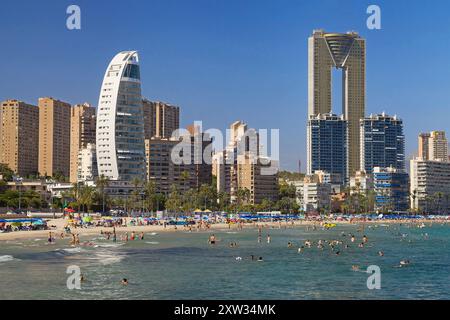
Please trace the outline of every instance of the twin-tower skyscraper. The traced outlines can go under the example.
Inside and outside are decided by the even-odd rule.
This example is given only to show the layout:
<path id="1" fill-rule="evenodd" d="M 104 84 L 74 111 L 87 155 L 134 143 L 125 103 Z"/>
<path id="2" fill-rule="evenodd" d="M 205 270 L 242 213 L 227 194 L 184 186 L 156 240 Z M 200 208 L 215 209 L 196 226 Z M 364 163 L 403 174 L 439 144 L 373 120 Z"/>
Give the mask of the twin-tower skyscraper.
<path id="1" fill-rule="evenodd" d="M 308 119 L 315 116 L 324 115 L 332 113 L 332 68 L 342 69 L 342 110 L 343 120 L 347 122 L 346 171 L 347 177 L 354 174 L 360 167 L 360 119 L 365 118 L 366 82 L 366 41 L 355 32 L 341 33 L 328 33 L 322 30 L 315 30 L 309 39 L 308 48 Z M 308 133 L 308 174 L 313 174 L 314 160 L 320 150 L 314 150 L 315 146 L 311 142 L 311 137 Z"/>

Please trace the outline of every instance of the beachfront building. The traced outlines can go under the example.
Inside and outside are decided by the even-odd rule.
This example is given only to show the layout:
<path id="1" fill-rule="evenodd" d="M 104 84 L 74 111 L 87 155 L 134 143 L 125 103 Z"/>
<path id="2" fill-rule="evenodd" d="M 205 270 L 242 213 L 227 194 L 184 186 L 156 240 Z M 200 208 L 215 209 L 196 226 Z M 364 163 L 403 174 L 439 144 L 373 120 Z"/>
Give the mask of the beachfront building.
<path id="1" fill-rule="evenodd" d="M 375 198 L 375 210 L 382 212 L 406 212 L 409 208 L 409 177 L 407 173 L 392 167 L 386 168 L 375 167 L 373 170 L 373 175 Z"/>
<path id="2" fill-rule="evenodd" d="M 39 107 L 39 145 L 38 170 L 41 176 L 60 176 L 69 177 L 70 173 L 70 162 L 71 108 L 71 104 L 49 97 L 44 98 L 40 98 L 38 103 Z"/>
<path id="3" fill-rule="evenodd" d="M 362 194 L 367 194 L 368 191 L 373 190 L 373 176 L 368 174 L 364 171 L 357 171 L 354 176 L 353 175 L 350 179 L 350 193 L 353 194 L 357 193 Z"/>
<path id="4" fill-rule="evenodd" d="M 317 171 L 325 171 L 331 174 L 340 176 L 340 184 L 345 184 L 348 172 L 347 157 L 347 122 L 343 116 L 339 116 L 332 114 L 320 114 L 310 116 L 307 127 L 307 174 L 310 175 Z"/>
<path id="5" fill-rule="evenodd" d="M 145 148 L 144 135 L 144 120 L 141 91 L 140 71 L 138 53 L 134 51 L 125 51 L 116 55 L 110 63 L 105 73 L 99 98 L 96 128 L 96 145 L 98 169 L 99 175 L 114 181 L 130 181 L 137 179 L 144 181 L 146 177 Z"/>
<path id="6" fill-rule="evenodd" d="M 6 187 L 8 190 L 19 191 L 23 193 L 28 192 L 26 191 L 31 191 L 35 192 L 40 195 L 41 199 L 45 201 L 45 202 L 49 202 L 51 198 L 51 194 L 47 188 L 47 184 L 45 180 L 32 180 L 22 179 L 24 180 L 19 180 L 8 182 L 7 183 Z"/>
<path id="7" fill-rule="evenodd" d="M 195 124 L 187 126 L 187 133 L 180 138 L 190 141 L 190 149 L 191 159 L 189 164 L 185 164 L 188 172 L 192 173 L 192 177 L 189 177 L 190 187 L 198 190 L 200 186 L 205 184 L 210 185 L 212 182 L 212 144 L 213 142 L 211 136 L 207 133 L 201 132 L 201 128 Z"/>
<path id="8" fill-rule="evenodd" d="M 211 162 L 207 162 L 203 159 L 203 155 L 211 153 L 211 145 L 212 141 L 209 135 L 201 132 L 188 130 L 186 134 L 181 137 L 162 138 L 155 136 L 149 139 L 145 139 L 145 149 L 147 168 L 147 180 L 153 182 L 155 186 L 156 193 L 168 195 L 174 185 L 180 192 L 184 192 L 190 189 L 199 189 L 201 185 L 206 184 L 210 185 L 212 181 L 212 171 Z M 179 148 L 179 151 L 186 151 L 187 159 L 183 159 L 183 155 L 179 154 L 179 162 L 173 160 L 173 153 L 178 152 L 173 148 Z"/>
<path id="9" fill-rule="evenodd" d="M 0 103 L 0 163 L 5 164 L 17 175 L 24 177 L 28 175 L 36 175 L 38 171 L 38 157 L 39 135 L 39 107 L 16 100 L 8 100 Z"/>
<path id="10" fill-rule="evenodd" d="M 450 162 L 446 161 L 441 161 L 425 160 L 418 158 L 410 160 L 410 174 L 411 180 L 410 191 L 411 207 L 414 211 L 437 214 L 446 214 L 450 213 Z"/>
<path id="11" fill-rule="evenodd" d="M 253 204 L 258 204 L 265 200 L 275 200 L 277 192 L 274 186 L 277 186 L 278 172 L 278 162 L 261 155 L 260 151 L 261 149 L 258 132 L 254 129 L 249 129 L 245 123 L 241 121 L 237 121 L 230 125 L 229 134 L 229 142 L 225 149 L 217 152 L 213 155 L 213 172 L 216 176 L 218 193 L 226 193 L 230 195 L 231 202 L 236 202 L 239 190 L 249 190 L 250 194 L 249 202 Z"/>
<path id="12" fill-rule="evenodd" d="M 86 183 L 95 181 L 98 176 L 98 172 L 95 143 L 88 143 L 85 148 L 80 149 L 79 152 L 77 162 L 78 167 L 77 168 L 77 178 L 76 182 L 81 182 Z"/>
<path id="13" fill-rule="evenodd" d="M 95 144 L 96 136 L 96 117 L 95 119 L 96 109 L 86 102 L 85 104 L 76 105 L 71 108 L 71 119 L 70 152 L 70 182 L 74 183 L 79 181 L 79 154 L 82 149 L 87 148 L 88 144 Z"/>
<path id="14" fill-rule="evenodd" d="M 322 114 L 328 114 L 332 112 L 332 69 L 342 70 L 342 106 L 344 119 L 347 123 L 348 127 L 347 131 L 348 139 L 347 149 L 348 155 L 347 166 L 348 175 L 352 175 L 359 169 L 360 159 L 360 129 L 359 122 L 365 115 L 365 107 L 366 91 L 365 82 L 366 76 L 365 72 L 366 62 L 366 41 L 355 32 L 339 33 L 329 33 L 322 30 L 315 30 L 308 41 L 308 118 Z M 309 174 L 316 170 L 323 169 L 333 173 L 328 168 L 310 169 Z"/>
<path id="15" fill-rule="evenodd" d="M 317 213 L 325 211 L 325 212 L 331 209 L 331 200 L 333 192 L 332 185 L 331 183 L 326 182 L 317 175 L 312 175 L 308 176 L 305 176 L 304 180 L 294 181 L 290 183 L 295 186 L 296 190 L 296 201 L 300 208 L 302 210 L 307 213 Z"/>
<path id="16" fill-rule="evenodd" d="M 264 157 L 256 156 L 250 153 L 246 153 L 244 154 L 238 155 L 237 174 L 237 181 L 238 189 L 245 189 L 249 191 L 249 199 L 247 199 L 250 204 L 260 204 L 264 200 L 274 201 L 278 200 L 278 166 L 268 158 Z"/>
<path id="17" fill-rule="evenodd" d="M 374 167 L 380 167 L 384 168 L 391 167 L 401 170 L 405 170 L 405 138 L 403 132 L 403 121 L 396 116 L 391 117 L 384 113 L 377 115 L 371 115 L 366 118 L 360 120 L 361 131 L 361 159 L 360 170 L 365 172 L 371 174 Z"/>
<path id="18" fill-rule="evenodd" d="M 238 147 L 246 134 L 248 128 L 247 124 L 242 121 L 236 121 L 231 124 L 229 131 L 229 141 L 224 150 L 216 151 L 213 157 L 213 165 L 212 172 L 215 174 L 217 183 L 217 193 L 225 193 L 229 194 L 232 201 L 235 201 L 235 195 L 238 189 L 237 182 L 237 169 Z"/>
<path id="19" fill-rule="evenodd" d="M 331 184 L 326 183 L 322 183 L 310 181 L 310 182 L 305 181 L 303 188 L 303 210 L 306 212 L 316 212 L 329 211 L 331 208 L 331 199 L 332 191 Z"/>
<path id="20" fill-rule="evenodd" d="M 340 193 L 342 186 L 342 179 L 340 174 L 333 174 L 322 170 L 318 170 L 314 172 L 314 174 L 317 178 L 319 183 L 321 183 L 330 184 L 332 188 L 332 194 L 336 194 Z"/>

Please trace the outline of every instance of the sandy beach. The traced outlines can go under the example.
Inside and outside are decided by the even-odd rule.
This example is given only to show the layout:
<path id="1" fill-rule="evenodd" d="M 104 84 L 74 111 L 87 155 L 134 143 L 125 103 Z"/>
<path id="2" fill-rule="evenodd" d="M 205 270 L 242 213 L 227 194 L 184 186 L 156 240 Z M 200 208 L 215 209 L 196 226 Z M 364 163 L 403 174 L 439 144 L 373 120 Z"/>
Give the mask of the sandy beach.
<path id="1" fill-rule="evenodd" d="M 52 232 L 54 237 L 58 238 L 60 234 L 64 232 L 64 227 L 67 223 L 67 220 L 61 219 L 51 219 L 46 223 L 52 228 L 48 230 L 30 231 L 19 231 L 7 233 L 0 233 L 0 241 L 6 241 L 26 239 L 47 238 L 49 233 Z M 185 232 L 186 228 L 182 226 L 167 225 L 165 228 L 163 225 L 149 225 L 145 226 L 125 226 L 116 227 L 116 231 L 119 235 L 126 232 L 130 233 L 134 231 L 136 233 L 145 232 L 143 233 L 181 232 Z M 357 225 L 366 224 L 414 224 L 418 225 L 423 223 L 428 225 L 435 224 L 450 224 L 450 221 L 442 220 L 434 220 L 422 219 L 420 220 L 388 220 L 366 221 L 326 221 L 329 223 L 334 223 L 338 225 L 353 224 Z M 291 228 L 301 226 L 311 226 L 315 225 L 319 228 L 321 222 L 306 220 L 301 221 L 245 223 L 243 225 L 243 229 L 257 229 L 259 225 L 268 228 Z M 84 228 L 80 227 L 76 228 L 71 227 L 72 232 L 79 235 L 81 239 L 84 236 L 98 235 L 102 232 L 113 232 L 113 227 L 92 227 Z M 238 230 L 240 225 L 236 224 L 217 223 L 215 224 L 210 224 L 208 228 L 202 227 L 199 231 L 209 231 L 214 232 L 214 230 Z M 192 232 L 197 232 L 196 226 L 192 226 Z"/>

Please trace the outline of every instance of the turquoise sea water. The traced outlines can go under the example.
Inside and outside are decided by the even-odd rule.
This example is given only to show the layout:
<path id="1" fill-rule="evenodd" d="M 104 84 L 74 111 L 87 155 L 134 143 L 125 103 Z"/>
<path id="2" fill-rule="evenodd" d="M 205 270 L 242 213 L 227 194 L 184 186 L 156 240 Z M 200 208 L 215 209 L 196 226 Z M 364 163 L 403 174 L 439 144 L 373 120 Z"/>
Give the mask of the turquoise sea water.
<path id="1" fill-rule="evenodd" d="M 57 240 L 56 244 L 48 245 L 45 240 L 36 239 L 4 242 L 0 242 L 0 299 L 450 299 L 450 226 L 434 225 L 420 229 L 416 226 L 402 225 L 389 226 L 378 224 L 359 232 L 357 226 L 339 226 L 331 230 L 313 230 L 302 227 L 283 229 L 263 229 L 262 243 L 257 242 L 257 230 L 231 231 L 227 229 L 213 231 L 220 241 L 214 246 L 207 245 L 208 232 L 185 232 L 153 234 L 147 233 L 145 239 L 116 244 L 96 236 L 83 237 L 81 241 L 92 240 L 96 246 L 75 248 L 68 245 L 68 240 Z M 340 247 L 340 256 L 333 253 L 327 244 L 323 251 L 314 246 L 299 254 L 296 249 L 307 239 L 314 241 L 338 239 L 350 244 L 350 248 Z M 85 278 L 81 290 L 68 290 L 66 284 L 67 277 L 66 270 L 69 265 L 78 265 Z M 378 265 L 381 269 L 381 290 L 368 290 L 366 283 L 369 274 L 364 272 L 369 265 Z M 364 233 L 369 237 L 369 243 L 363 248 L 357 248 Z M 408 267 L 398 268 L 399 261 L 409 259 L 411 263 Z M 250 255 L 263 257 L 263 262 L 251 261 Z M 119 283 L 122 278 L 129 278 L 129 286 L 123 286 Z M 237 249 L 227 247 L 232 240 L 238 243 Z M 357 241 L 351 244 L 349 233 L 355 234 Z M 361 271 L 352 271 L 352 265 L 360 265 Z M 271 235 L 272 241 L 269 245 L 266 241 L 267 232 Z M 294 248 L 287 248 L 287 242 L 293 242 Z M 381 250 L 385 253 L 383 258 L 376 253 Z"/>

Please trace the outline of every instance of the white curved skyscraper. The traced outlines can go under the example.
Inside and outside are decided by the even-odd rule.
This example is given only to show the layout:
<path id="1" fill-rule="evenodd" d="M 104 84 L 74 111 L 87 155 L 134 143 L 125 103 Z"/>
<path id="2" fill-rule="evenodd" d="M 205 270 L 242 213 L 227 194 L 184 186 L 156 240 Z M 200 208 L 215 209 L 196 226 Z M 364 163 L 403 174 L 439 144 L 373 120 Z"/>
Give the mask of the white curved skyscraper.
<path id="1" fill-rule="evenodd" d="M 145 161 L 144 122 L 141 89 L 139 59 L 136 51 L 125 51 L 116 55 L 108 66 L 104 77 L 99 99 L 97 121 L 96 142 L 98 169 L 98 174 L 103 175 L 111 180 L 130 181 L 136 177 L 144 181 L 146 168 Z"/>

